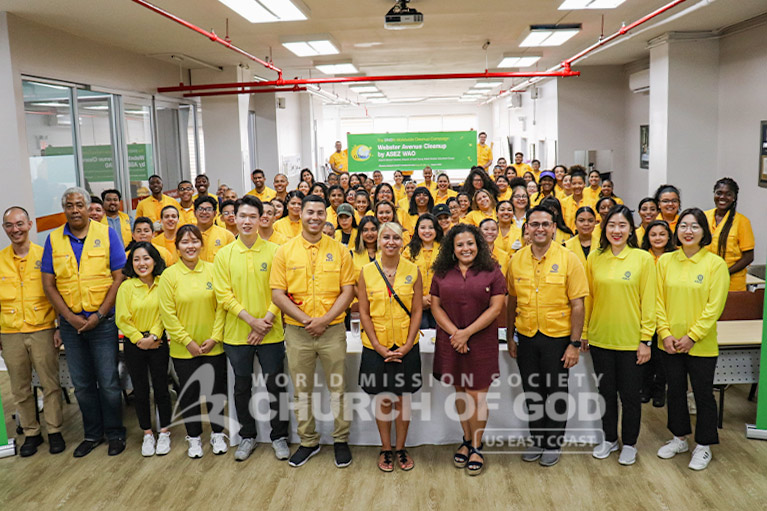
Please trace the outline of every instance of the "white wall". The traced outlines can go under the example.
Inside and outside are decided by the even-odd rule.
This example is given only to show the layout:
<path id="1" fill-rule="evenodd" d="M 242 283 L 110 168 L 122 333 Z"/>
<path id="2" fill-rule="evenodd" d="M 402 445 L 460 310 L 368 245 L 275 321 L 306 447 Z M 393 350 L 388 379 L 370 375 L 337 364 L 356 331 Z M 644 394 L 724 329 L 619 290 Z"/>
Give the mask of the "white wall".
<path id="1" fill-rule="evenodd" d="M 628 72 L 625 83 L 625 112 L 623 132 L 624 141 L 623 162 L 619 163 L 622 172 L 614 174 L 618 180 L 616 194 L 618 194 L 630 208 L 635 209 L 642 198 L 650 195 L 648 176 L 649 169 L 640 168 L 640 125 L 649 125 L 649 108 L 650 98 L 649 93 L 632 93 L 628 86 Z"/>
<path id="2" fill-rule="evenodd" d="M 767 85 L 767 29 L 762 25 L 743 32 L 720 39 L 719 58 L 718 124 L 718 153 L 716 161 L 716 178 L 727 176 L 734 178 L 740 185 L 738 210 L 751 219 L 756 241 L 755 264 L 764 264 L 767 256 L 767 234 L 760 224 L 767 214 L 767 189 L 758 187 L 759 155 L 759 136 L 760 122 L 767 119 L 767 95 L 764 90 Z M 705 183 L 705 188 L 710 197 L 713 183 Z M 711 198 L 705 207 L 713 207 Z"/>
<path id="3" fill-rule="evenodd" d="M 500 126 L 505 126 L 505 134 L 513 137 L 513 152 L 523 152 L 525 162 L 534 159 L 530 150 L 531 143 L 539 147 L 541 140 L 545 146 L 544 155 L 540 154 L 541 150 L 537 149 L 536 156 L 542 163 L 542 168 L 550 168 L 558 163 L 558 140 L 559 136 L 558 99 L 558 88 L 561 83 L 557 80 L 548 80 L 538 85 L 538 99 L 532 100 L 529 90 L 521 94 L 522 101 L 521 107 L 507 108 L 511 103 L 510 97 L 495 101 Z M 504 139 L 505 151 L 509 164 L 513 162 L 512 155 L 508 154 L 508 143 Z"/>

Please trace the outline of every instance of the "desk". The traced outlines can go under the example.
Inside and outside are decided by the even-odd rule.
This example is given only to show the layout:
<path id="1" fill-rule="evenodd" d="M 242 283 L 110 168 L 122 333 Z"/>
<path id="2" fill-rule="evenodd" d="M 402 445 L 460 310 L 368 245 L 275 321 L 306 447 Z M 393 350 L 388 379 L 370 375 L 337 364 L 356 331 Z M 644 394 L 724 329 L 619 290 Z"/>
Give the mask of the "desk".
<path id="1" fill-rule="evenodd" d="M 765 280 L 750 274 L 751 273 L 746 273 L 746 284 L 748 289 L 752 289 L 765 286 Z"/>
<path id="2" fill-rule="evenodd" d="M 736 320 L 732 321 L 719 321 L 717 325 L 718 341 L 720 352 L 714 378 L 714 386 L 720 390 L 719 415 L 719 428 L 723 426 L 724 404 L 724 397 L 727 386 L 733 384 L 757 384 L 759 381 L 760 355 L 762 339 L 762 320 Z M 753 386 L 749 399 L 752 399 L 754 391 Z"/>
<path id="3" fill-rule="evenodd" d="M 420 343 L 423 388 L 412 396 L 412 421 L 409 429 L 407 446 L 431 444 L 459 444 L 462 437 L 462 431 L 454 411 L 454 389 L 435 380 L 432 375 L 435 330 L 424 330 Z M 487 425 L 488 433 L 503 438 L 521 438 L 528 435 L 526 422 L 522 420 L 524 407 L 521 379 L 516 361 L 509 356 L 505 344 L 499 344 L 500 377 L 488 392 L 489 420 Z M 578 408 L 579 414 L 568 420 L 566 439 L 592 444 L 601 441 L 601 417 L 587 398 L 597 396 L 590 353 L 581 354 L 580 362 L 569 372 L 570 397 L 580 401 Z M 372 405 L 365 406 L 361 404 L 367 397 L 357 384 L 362 347 L 359 337 L 347 332 L 346 389 L 348 402 L 357 400 L 351 426 L 350 445 L 380 445 L 380 439 L 372 412 Z M 318 362 L 316 372 L 320 399 L 315 399 L 314 405 L 317 428 L 323 444 L 332 444 L 333 421 L 321 366 Z M 228 394 L 230 415 L 228 426 L 231 446 L 240 442 L 239 427 L 233 405 L 233 372 L 229 366 Z M 257 398 L 255 405 L 259 441 L 269 441 L 268 402 Z M 255 395 L 267 395 L 257 363 Z M 291 444 L 299 441 L 296 431 L 295 415 L 291 411 Z M 505 329 L 499 329 L 499 337 L 505 338 Z M 293 389 L 291 384 L 288 389 L 292 400 Z M 591 408 L 590 413 L 579 413 Z"/>

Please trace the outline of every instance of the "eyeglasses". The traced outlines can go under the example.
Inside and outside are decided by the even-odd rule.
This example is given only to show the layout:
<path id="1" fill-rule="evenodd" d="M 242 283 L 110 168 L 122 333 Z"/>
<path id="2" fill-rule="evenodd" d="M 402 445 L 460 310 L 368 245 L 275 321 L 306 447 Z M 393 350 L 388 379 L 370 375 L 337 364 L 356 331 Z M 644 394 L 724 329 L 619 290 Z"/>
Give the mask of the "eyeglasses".
<path id="1" fill-rule="evenodd" d="M 682 223 L 678 226 L 679 231 L 690 231 L 694 233 L 700 232 L 702 228 L 699 224 L 694 223 L 690 224 Z"/>
<path id="2" fill-rule="evenodd" d="M 19 229 L 21 229 L 27 224 L 24 222 L 17 222 L 16 224 L 8 222 L 3 224 L 4 228 L 8 230 L 9 230 L 15 227 Z"/>
<path id="3" fill-rule="evenodd" d="M 522 199 L 526 199 L 529 197 L 526 195 L 513 195 L 512 198 L 513 199 L 521 200 Z"/>
<path id="4" fill-rule="evenodd" d="M 680 202 L 679 199 L 664 199 L 660 201 L 660 203 L 666 205 L 673 204 L 677 204 Z"/>
<path id="5" fill-rule="evenodd" d="M 177 189 L 181 192 L 189 192 L 194 190 L 194 188 L 190 187 L 185 187 Z M 219 193 L 224 193 L 222 192 L 226 190 L 219 190 Z"/>
<path id="6" fill-rule="evenodd" d="M 234 212 L 228 211 L 224 211 L 226 212 L 222 212 L 222 216 L 234 216 Z"/>
<path id="7" fill-rule="evenodd" d="M 211 207 L 199 207 L 197 210 L 197 211 L 205 213 L 211 213 L 215 211 L 215 209 Z"/>
<path id="8" fill-rule="evenodd" d="M 546 229 L 550 228 L 553 224 L 552 222 L 530 222 L 532 223 L 528 223 L 528 225 L 531 229 L 536 230 L 540 228 Z"/>

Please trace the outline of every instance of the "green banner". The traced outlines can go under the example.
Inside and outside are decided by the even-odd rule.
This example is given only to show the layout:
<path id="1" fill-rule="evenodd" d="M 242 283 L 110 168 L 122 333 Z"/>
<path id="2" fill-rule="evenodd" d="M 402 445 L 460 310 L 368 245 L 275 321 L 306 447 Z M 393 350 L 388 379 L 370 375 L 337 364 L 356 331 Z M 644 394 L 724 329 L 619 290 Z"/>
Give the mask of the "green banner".
<path id="1" fill-rule="evenodd" d="M 349 172 L 371 172 L 377 170 L 401 170 L 406 171 L 421 170 L 428 165 L 434 170 L 467 170 L 476 165 L 477 159 L 476 141 L 477 135 L 475 131 L 458 132 L 391 133 L 381 134 L 348 134 L 347 141 L 349 150 L 348 163 Z"/>
<path id="2" fill-rule="evenodd" d="M 2 401 L 0 398 L 0 447 L 8 446 L 8 439 L 3 408 L 2 405 Z"/>
<path id="3" fill-rule="evenodd" d="M 114 182 L 115 178 L 112 149 L 111 145 L 82 146 L 83 168 L 85 177 L 88 182 Z M 127 145 L 128 153 L 128 164 L 131 181 L 146 181 L 150 175 L 154 174 L 151 144 L 131 144 Z M 48 147 L 45 151 L 45 156 L 72 155 L 72 146 L 69 147 Z"/>

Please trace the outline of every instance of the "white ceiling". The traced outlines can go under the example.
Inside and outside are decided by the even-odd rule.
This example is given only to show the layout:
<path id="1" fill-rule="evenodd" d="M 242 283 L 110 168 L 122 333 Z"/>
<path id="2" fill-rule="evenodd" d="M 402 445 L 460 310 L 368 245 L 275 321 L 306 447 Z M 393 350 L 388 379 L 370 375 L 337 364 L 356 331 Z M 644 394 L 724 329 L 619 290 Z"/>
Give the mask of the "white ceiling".
<path id="1" fill-rule="evenodd" d="M 224 36 L 229 17 L 229 35 L 233 43 L 259 57 L 272 56 L 275 64 L 285 70 L 285 77 L 325 76 L 312 67 L 312 59 L 296 57 L 278 43 L 280 36 L 330 33 L 341 46 L 341 54 L 325 60 L 351 59 L 362 73 L 370 75 L 425 73 L 478 72 L 496 67 L 504 53 L 525 51 L 517 46 L 527 33 L 530 24 L 583 23 L 583 31 L 561 47 L 542 49 L 543 58 L 531 70 L 544 70 L 596 42 L 602 30 L 602 14 L 606 35 L 666 4 L 670 0 L 628 0 L 616 9 L 600 11 L 557 11 L 563 0 L 486 0 L 471 2 L 464 0 L 412 0 L 410 5 L 424 14 L 424 27 L 416 30 L 392 31 L 383 29 L 383 17 L 395 0 L 303 0 L 311 11 L 308 21 L 282 23 L 252 24 L 216 0 L 155 0 L 155 4 L 195 24 Z M 146 55 L 180 53 L 220 66 L 247 63 L 245 58 L 129 0 L 0 0 L 0 9 L 79 36 Z M 634 31 L 634 35 L 593 55 L 576 66 L 624 64 L 646 56 L 647 41 L 666 32 L 716 30 L 767 12 L 766 0 L 689 0 Z M 468 89 L 472 81 L 402 82 L 381 84 L 380 88 L 390 97 L 456 96 Z M 266 79 L 276 78 L 275 73 L 250 62 L 253 71 Z M 337 92 L 348 95 L 346 86 L 334 86 Z M 488 51 L 482 50 L 483 42 L 490 40 Z M 530 48 L 527 53 L 539 53 L 540 49 Z"/>

